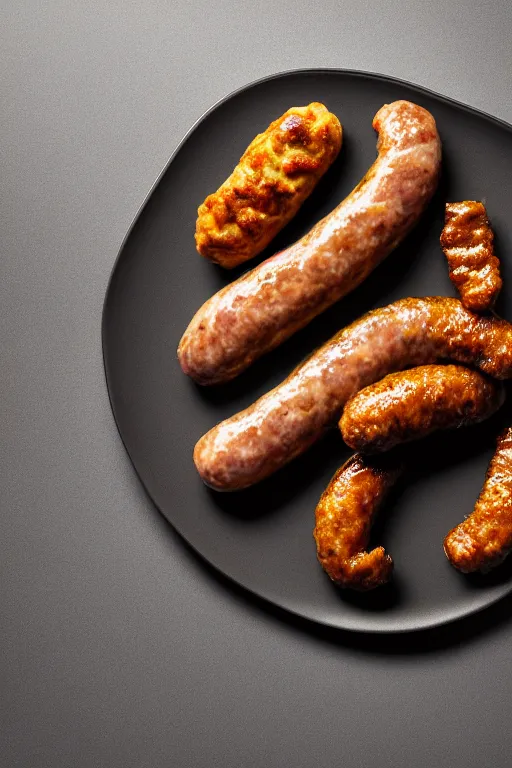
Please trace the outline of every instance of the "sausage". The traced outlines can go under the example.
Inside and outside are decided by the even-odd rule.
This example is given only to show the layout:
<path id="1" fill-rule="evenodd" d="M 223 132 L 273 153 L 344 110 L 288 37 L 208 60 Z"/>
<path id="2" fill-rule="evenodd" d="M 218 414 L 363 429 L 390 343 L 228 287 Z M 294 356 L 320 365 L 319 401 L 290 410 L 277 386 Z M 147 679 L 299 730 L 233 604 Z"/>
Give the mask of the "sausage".
<path id="1" fill-rule="evenodd" d="M 440 238 L 440 243 L 448 262 L 450 279 L 459 292 L 463 305 L 472 311 L 483 312 L 492 308 L 501 289 L 500 263 L 494 252 L 493 245 L 494 235 L 489 223 L 484 205 L 476 201 L 464 201 L 446 204 L 445 217 L 445 225 Z"/>
<path id="2" fill-rule="evenodd" d="M 414 224 L 430 199 L 437 184 L 441 154 L 440 142 L 432 115 L 421 107 L 406 101 L 399 101 L 379 109 L 372 124 L 378 132 L 378 158 L 360 184 L 334 211 L 316 225 L 307 235 L 284 251 L 272 257 L 215 295 L 196 313 L 179 344 L 178 357 L 183 371 L 201 384 L 209 385 L 226 381 L 236 376 L 261 355 L 274 348 L 363 281 L 402 239 Z"/>
<path id="3" fill-rule="evenodd" d="M 338 119 L 321 103 L 314 102 L 305 107 L 292 107 L 251 142 L 234 171 L 216 192 L 208 196 L 198 210 L 195 239 L 198 253 L 226 268 L 231 268 L 252 258 L 262 251 L 295 214 L 339 153 L 342 141 L 342 128 Z"/>
<path id="4" fill-rule="evenodd" d="M 331 580 L 341 587 L 359 590 L 369 590 L 388 582 L 393 569 L 393 561 L 381 545 L 366 552 L 373 520 L 388 493 L 402 473 L 402 466 L 397 462 L 383 461 L 383 457 L 369 459 L 356 453 L 336 472 L 316 507 L 316 522 L 314 533 L 319 561 Z"/>
<path id="5" fill-rule="evenodd" d="M 485 572 L 500 564 L 512 549 L 512 428 L 508 428 L 498 438 L 496 451 L 490 463 L 482 490 L 472 513 L 449 533 L 444 540 L 444 550 L 450 562 L 459 570 L 466 573 L 478 570 Z"/>
<path id="6" fill-rule="evenodd" d="M 376 453 L 388 450 L 398 444 L 421 438 L 441 429 L 451 429 L 475 424 L 489 417 L 503 404 L 505 395 L 503 385 L 479 372 L 458 365 L 424 365 L 405 371 L 390 374 L 380 381 L 363 389 L 352 397 L 345 406 L 339 425 L 345 443 L 355 450 L 365 453 Z"/>
<path id="7" fill-rule="evenodd" d="M 345 403 L 356 392 L 394 371 L 447 359 L 474 365 L 494 378 L 503 379 L 512 377 L 512 324 L 493 316 L 480 316 L 467 311 L 458 299 L 447 297 L 403 299 L 367 314 L 337 334 L 301 365 L 283 382 L 245 410 L 218 424 L 199 440 L 194 451 L 195 464 L 204 482 L 219 490 L 234 490 L 247 487 L 263 479 L 303 452 L 340 418 Z"/>

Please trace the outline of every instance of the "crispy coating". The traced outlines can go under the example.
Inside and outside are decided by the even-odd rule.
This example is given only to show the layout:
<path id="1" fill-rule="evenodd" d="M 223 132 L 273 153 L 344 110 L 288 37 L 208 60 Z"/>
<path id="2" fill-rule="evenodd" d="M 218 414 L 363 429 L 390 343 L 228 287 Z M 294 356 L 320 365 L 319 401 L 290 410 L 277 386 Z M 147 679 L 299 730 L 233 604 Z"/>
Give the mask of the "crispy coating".
<path id="1" fill-rule="evenodd" d="M 485 572 L 500 564 L 512 549 L 512 428 L 508 428 L 498 438 L 496 451 L 490 463 L 482 490 L 477 501 L 473 512 L 447 535 L 444 542 L 444 550 L 451 563 L 459 570 L 466 573 L 478 570 Z"/>
<path id="2" fill-rule="evenodd" d="M 199 473 L 205 483 L 218 490 L 235 490 L 247 487 L 263 479 L 303 452 L 336 423 L 347 400 L 358 391 L 394 371 L 447 359 L 475 366 L 494 378 L 505 379 L 512 377 L 512 325 L 500 318 L 473 314 L 464 308 L 458 299 L 445 297 L 403 299 L 369 313 L 341 331 L 291 373 L 287 379 L 243 411 L 217 425 L 199 440 L 194 451 L 194 460 Z"/>
<path id="3" fill-rule="evenodd" d="M 372 523 L 387 494 L 400 476 L 402 468 L 397 462 L 385 462 L 381 459 L 368 459 L 356 453 L 334 475 L 316 507 L 316 524 L 314 532 L 319 562 L 329 576 L 338 586 L 358 590 L 369 590 L 388 582 L 393 569 L 393 561 L 381 545 L 366 552 Z"/>
<path id="4" fill-rule="evenodd" d="M 451 429 L 475 424 L 489 417 L 503 404 L 505 394 L 502 384 L 487 377 L 478 371 L 455 365 L 426 365 L 390 374 L 380 381 L 365 388 L 353 396 L 346 404 L 339 425 L 344 440 L 348 446 L 363 453 L 376 453 L 388 450 L 396 445 L 421 438 L 441 429 Z"/>
<path id="5" fill-rule="evenodd" d="M 363 281 L 403 238 L 415 223 L 430 199 L 437 184 L 441 158 L 441 147 L 434 119 L 425 109 L 406 101 L 398 101 L 380 108 L 372 123 L 378 134 L 378 158 L 361 182 L 343 202 L 299 241 L 264 262 L 210 298 L 195 315 L 180 341 L 178 356 L 182 370 L 200 384 L 209 385 L 226 381 L 238 375 L 260 356 L 274 348 Z"/>
<path id="6" fill-rule="evenodd" d="M 214 194 L 209 195 L 199 208 L 195 236 L 197 249 L 201 255 L 227 268 L 231 268 L 252 258 L 262 251 L 293 216 L 339 153 L 342 141 L 342 128 L 338 119 L 322 103 L 314 102 L 305 107 L 292 107 L 253 140 L 245 152 L 231 175 Z"/>
<path id="7" fill-rule="evenodd" d="M 467 308 L 476 312 L 482 312 L 492 308 L 501 289 L 500 264 L 494 253 L 493 245 L 494 235 L 489 223 L 484 205 L 476 201 L 464 201 L 446 204 L 445 225 L 440 238 L 440 243 L 448 262 L 450 279 L 460 293 L 462 303 Z"/>

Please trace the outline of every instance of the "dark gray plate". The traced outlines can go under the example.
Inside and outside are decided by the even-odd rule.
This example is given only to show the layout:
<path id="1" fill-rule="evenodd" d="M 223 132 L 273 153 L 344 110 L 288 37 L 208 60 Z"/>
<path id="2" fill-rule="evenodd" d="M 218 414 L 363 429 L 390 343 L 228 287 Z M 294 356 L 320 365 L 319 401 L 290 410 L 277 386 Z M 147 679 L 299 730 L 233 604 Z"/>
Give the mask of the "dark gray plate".
<path id="1" fill-rule="evenodd" d="M 446 561 L 441 544 L 446 532 L 470 512 L 480 488 L 499 428 L 512 421 L 511 409 L 507 404 L 497 416 L 479 427 L 440 436 L 411 449 L 412 468 L 404 484 L 392 498 L 375 531 L 374 541 L 385 545 L 395 559 L 394 583 L 365 596 L 343 593 L 334 588 L 317 563 L 312 535 L 315 505 L 334 471 L 350 455 L 336 431 L 271 479 L 245 492 L 221 495 L 204 487 L 191 461 L 195 441 L 217 422 L 240 410 L 283 379 L 298 362 L 339 329 L 368 310 L 405 296 L 453 294 L 439 240 L 445 200 L 480 199 L 486 203 L 496 234 L 497 251 L 503 260 L 505 287 L 497 310 L 512 320 L 512 271 L 506 257 L 512 249 L 512 128 L 502 122 L 416 86 L 382 76 L 341 70 L 315 70 L 284 73 L 253 83 L 216 104 L 189 132 L 146 200 L 122 246 L 107 292 L 103 320 L 103 344 L 107 383 L 117 425 L 137 473 L 158 508 L 193 548 L 223 573 L 256 594 L 303 617 L 334 626 L 363 631 L 407 631 L 447 622 L 487 606 L 512 588 L 512 568 L 507 566 L 487 577 L 464 577 Z M 212 294 L 236 276 L 206 262 L 194 250 L 196 207 L 226 178 L 253 137 L 290 106 L 321 100 L 339 117 L 344 127 L 344 145 L 339 158 L 296 218 L 272 244 L 260 260 L 299 237 L 349 193 L 376 157 L 376 136 L 370 124 L 380 105 L 403 97 L 430 109 L 437 121 L 444 145 L 444 176 L 435 201 L 411 236 L 359 289 L 229 385 L 209 389 L 198 387 L 181 373 L 175 351 L 181 335 L 195 311 Z"/>

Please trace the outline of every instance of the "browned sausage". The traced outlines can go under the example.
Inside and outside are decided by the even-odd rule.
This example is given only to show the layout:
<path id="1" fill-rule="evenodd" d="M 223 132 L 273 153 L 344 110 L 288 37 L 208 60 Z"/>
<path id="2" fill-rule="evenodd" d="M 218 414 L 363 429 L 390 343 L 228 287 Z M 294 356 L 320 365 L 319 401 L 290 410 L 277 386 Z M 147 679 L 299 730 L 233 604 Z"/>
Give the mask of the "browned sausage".
<path id="1" fill-rule="evenodd" d="M 445 297 L 433 297 L 401 300 L 371 312 L 337 334 L 299 367 L 282 383 L 245 410 L 219 424 L 200 439 L 195 448 L 194 458 L 198 471 L 205 482 L 218 490 L 232 490 L 244 488 L 263 479 L 303 452 L 340 418 L 342 409 L 349 398 L 358 391 L 393 371 L 446 359 L 474 365 L 495 378 L 504 379 L 512 377 L 512 325 L 496 317 L 475 315 L 464 308 L 458 299 Z"/>
<path id="2" fill-rule="evenodd" d="M 408 370 L 390 374 L 380 381 L 365 388 L 353 396 L 346 404 L 339 424 L 345 443 L 355 450 L 365 453 L 375 453 L 388 450 L 398 444 L 418 439 L 441 429 L 450 429 L 475 424 L 489 417 L 503 404 L 505 394 L 502 384 L 487 377 L 478 371 L 455 365 L 425 365 Z"/>
<path id="3" fill-rule="evenodd" d="M 359 590 L 370 590 L 389 581 L 393 567 L 393 561 L 382 546 L 366 551 L 373 519 L 388 493 L 401 473 L 402 467 L 396 462 L 386 462 L 381 459 L 368 459 L 356 453 L 337 471 L 322 495 L 316 509 L 316 525 L 314 531 L 318 559 L 329 577 L 339 586 Z"/>
<path id="4" fill-rule="evenodd" d="M 432 115 L 421 107 L 406 101 L 399 101 L 379 109 L 372 124 L 378 132 L 378 158 L 360 184 L 334 211 L 316 225 L 307 235 L 284 251 L 272 257 L 212 297 L 195 315 L 180 341 L 178 355 L 182 370 L 200 384 L 209 385 L 226 381 L 236 376 L 261 355 L 274 348 L 363 281 L 403 238 L 415 223 L 431 197 L 437 184 L 441 155 L 440 142 Z"/>
<path id="5" fill-rule="evenodd" d="M 472 311 L 481 312 L 492 308 L 502 286 L 499 259 L 494 255 L 493 242 L 494 236 L 489 224 L 485 207 L 480 201 L 463 201 L 446 205 L 445 224 L 440 241 L 448 262 L 450 279 L 459 291 L 463 305 Z"/>
<path id="6" fill-rule="evenodd" d="M 321 103 L 313 102 L 306 107 L 292 107 L 252 141 L 233 172 L 215 193 L 208 196 L 198 210 L 195 240 L 199 253 L 226 268 L 231 268 L 252 258 L 262 251 L 293 216 L 339 153 L 342 139 L 342 130 L 338 118 Z"/>
<path id="7" fill-rule="evenodd" d="M 512 428 L 508 428 L 498 439 L 496 451 L 489 466 L 484 485 L 472 513 L 448 534 L 444 542 L 445 553 L 452 564 L 462 572 L 487 571 L 501 563 L 512 549 Z"/>

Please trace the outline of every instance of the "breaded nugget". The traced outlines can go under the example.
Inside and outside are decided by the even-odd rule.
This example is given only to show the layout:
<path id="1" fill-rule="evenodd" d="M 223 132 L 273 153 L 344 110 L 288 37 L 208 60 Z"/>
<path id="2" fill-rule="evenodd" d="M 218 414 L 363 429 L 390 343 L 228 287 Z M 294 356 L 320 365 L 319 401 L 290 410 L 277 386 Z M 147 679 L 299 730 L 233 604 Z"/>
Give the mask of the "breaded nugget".
<path id="1" fill-rule="evenodd" d="M 200 254 L 226 268 L 231 268 L 252 258 L 262 251 L 282 228 L 291 220 L 338 154 L 341 147 L 342 129 L 338 118 L 321 103 L 313 102 L 307 106 L 291 108 L 252 141 L 233 172 L 216 192 L 208 196 L 198 210 L 195 240 Z"/>

